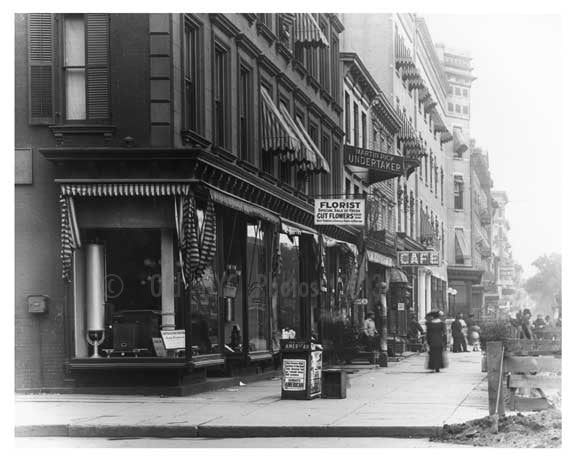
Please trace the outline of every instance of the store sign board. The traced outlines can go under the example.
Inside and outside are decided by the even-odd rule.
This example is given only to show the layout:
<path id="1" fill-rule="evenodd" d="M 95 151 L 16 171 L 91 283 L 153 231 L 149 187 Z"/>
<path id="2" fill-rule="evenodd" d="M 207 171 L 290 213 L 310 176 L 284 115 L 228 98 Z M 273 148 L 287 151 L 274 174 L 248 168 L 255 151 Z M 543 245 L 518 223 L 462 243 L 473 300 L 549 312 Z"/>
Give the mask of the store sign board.
<path id="1" fill-rule="evenodd" d="M 513 266 L 501 266 L 499 270 L 499 276 L 501 281 L 512 282 L 514 277 L 515 271 Z"/>
<path id="2" fill-rule="evenodd" d="M 304 391 L 306 387 L 306 359 L 285 359 L 282 360 L 282 389 L 285 391 Z"/>
<path id="3" fill-rule="evenodd" d="M 165 331 L 161 331 L 161 334 L 164 345 L 167 350 L 181 349 L 185 349 L 185 330 L 169 330 Z"/>
<path id="4" fill-rule="evenodd" d="M 402 266 L 438 266 L 440 258 L 439 257 L 439 252 L 435 250 L 426 250 L 424 251 L 398 251 L 397 254 L 398 260 L 398 264 Z"/>
<path id="5" fill-rule="evenodd" d="M 372 150 L 351 146 L 345 146 L 344 151 L 344 162 L 346 165 L 367 168 L 371 170 L 392 174 L 398 176 L 402 175 L 404 168 L 403 161 L 403 157 Z"/>
<path id="6" fill-rule="evenodd" d="M 365 199 L 315 199 L 314 216 L 314 225 L 344 225 L 365 226 Z"/>

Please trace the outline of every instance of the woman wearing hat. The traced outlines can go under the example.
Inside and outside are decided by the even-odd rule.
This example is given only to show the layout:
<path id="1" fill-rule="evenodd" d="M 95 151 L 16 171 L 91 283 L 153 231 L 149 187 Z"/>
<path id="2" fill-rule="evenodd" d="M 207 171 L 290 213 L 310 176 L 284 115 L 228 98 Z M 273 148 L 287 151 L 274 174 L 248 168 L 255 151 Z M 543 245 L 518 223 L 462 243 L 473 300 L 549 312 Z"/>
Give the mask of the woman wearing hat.
<path id="1" fill-rule="evenodd" d="M 441 312 L 437 311 L 428 313 L 426 327 L 426 338 L 429 349 L 428 369 L 437 372 L 446 367 L 444 356 L 444 351 L 446 347 L 447 341 L 446 329 L 445 324 L 441 317 Z"/>

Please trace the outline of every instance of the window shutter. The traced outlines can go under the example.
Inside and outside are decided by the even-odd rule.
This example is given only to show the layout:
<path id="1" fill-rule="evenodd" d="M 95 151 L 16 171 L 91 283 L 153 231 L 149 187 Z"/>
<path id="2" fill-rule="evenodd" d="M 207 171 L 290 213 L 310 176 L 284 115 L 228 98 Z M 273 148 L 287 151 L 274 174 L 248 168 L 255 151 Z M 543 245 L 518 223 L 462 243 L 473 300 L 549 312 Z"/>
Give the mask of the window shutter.
<path id="1" fill-rule="evenodd" d="M 87 119 L 92 120 L 106 120 L 110 118 L 110 80 L 109 57 L 109 14 L 86 14 L 87 44 L 87 59 L 86 63 L 87 81 Z"/>
<path id="2" fill-rule="evenodd" d="M 29 109 L 29 124 L 48 124 L 53 123 L 53 59 L 54 55 L 53 48 L 53 38 L 54 26 L 52 14 L 47 13 L 34 13 L 28 15 L 28 69 Z"/>

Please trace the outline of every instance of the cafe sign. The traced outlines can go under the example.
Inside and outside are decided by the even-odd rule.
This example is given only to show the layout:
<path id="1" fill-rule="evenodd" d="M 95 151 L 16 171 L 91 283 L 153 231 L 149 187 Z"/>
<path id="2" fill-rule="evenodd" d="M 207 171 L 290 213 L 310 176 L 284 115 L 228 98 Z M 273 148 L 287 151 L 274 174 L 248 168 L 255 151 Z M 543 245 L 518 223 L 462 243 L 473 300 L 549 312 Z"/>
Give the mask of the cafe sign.
<path id="1" fill-rule="evenodd" d="M 314 216 L 314 225 L 349 225 L 364 226 L 365 222 L 365 199 L 315 199 Z"/>
<path id="2" fill-rule="evenodd" d="M 398 176 L 402 174 L 404 169 L 403 161 L 403 157 L 372 150 L 351 146 L 345 146 L 344 151 L 344 163 L 351 166 L 361 167 L 380 172 L 391 174 Z"/>
<path id="3" fill-rule="evenodd" d="M 401 266 L 439 266 L 439 252 L 435 250 L 426 250 L 424 251 L 397 251 L 398 264 Z"/>

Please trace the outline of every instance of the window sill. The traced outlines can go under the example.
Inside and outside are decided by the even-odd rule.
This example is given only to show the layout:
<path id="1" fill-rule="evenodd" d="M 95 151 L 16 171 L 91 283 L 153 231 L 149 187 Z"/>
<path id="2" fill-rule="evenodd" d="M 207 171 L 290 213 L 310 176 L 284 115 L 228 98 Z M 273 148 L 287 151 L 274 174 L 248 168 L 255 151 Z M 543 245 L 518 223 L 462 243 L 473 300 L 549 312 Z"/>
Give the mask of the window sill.
<path id="1" fill-rule="evenodd" d="M 238 159 L 237 164 L 242 168 L 252 173 L 257 173 L 259 169 L 256 165 L 248 161 L 240 159 Z"/>
<path id="2" fill-rule="evenodd" d="M 321 86 L 318 80 L 313 76 L 309 74 L 308 73 L 307 79 L 307 83 L 317 92 L 320 90 Z"/>
<path id="3" fill-rule="evenodd" d="M 103 135 L 105 144 L 108 145 L 111 143 L 112 137 L 116 129 L 116 125 L 100 124 L 87 124 L 82 124 L 49 125 L 49 127 L 56 139 L 56 144 L 60 146 L 64 145 L 65 137 L 72 135 Z"/>
<path id="4" fill-rule="evenodd" d="M 277 39 L 276 35 L 273 33 L 267 25 L 261 22 L 257 22 L 257 31 L 258 35 L 262 35 L 265 38 L 269 45 L 272 45 Z"/>
<path id="5" fill-rule="evenodd" d="M 278 183 L 276 178 L 271 174 L 267 172 L 263 171 L 259 171 L 259 176 L 268 182 L 272 184 L 277 185 Z"/>
<path id="6" fill-rule="evenodd" d="M 293 69 L 303 78 L 305 78 L 307 74 L 307 71 L 305 67 L 301 62 L 296 59 L 294 59 L 292 65 L 293 65 Z"/>
<path id="7" fill-rule="evenodd" d="M 329 105 L 333 104 L 334 101 L 332 97 L 328 91 L 324 88 L 321 88 L 320 91 L 321 98 L 325 100 L 328 104 Z"/>
<path id="8" fill-rule="evenodd" d="M 285 44 L 280 41 L 279 40 L 276 44 L 276 50 L 288 63 L 292 60 L 294 56 L 292 50 L 289 49 Z"/>
<path id="9" fill-rule="evenodd" d="M 197 133 L 191 130 L 182 130 L 181 135 L 182 143 L 185 145 L 190 145 L 194 147 L 206 148 L 210 146 L 211 142 Z"/>

